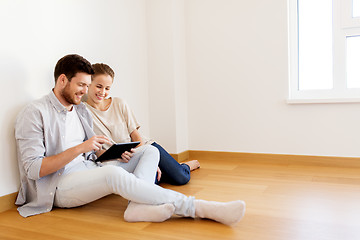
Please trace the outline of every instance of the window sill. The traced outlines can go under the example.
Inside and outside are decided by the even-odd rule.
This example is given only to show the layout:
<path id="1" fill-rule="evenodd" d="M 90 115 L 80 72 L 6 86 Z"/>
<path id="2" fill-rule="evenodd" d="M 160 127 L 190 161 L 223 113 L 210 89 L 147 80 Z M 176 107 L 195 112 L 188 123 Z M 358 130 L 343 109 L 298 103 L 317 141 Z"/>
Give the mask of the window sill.
<path id="1" fill-rule="evenodd" d="M 286 100 L 287 104 L 318 104 L 341 103 L 360 103 L 360 98 L 331 98 L 327 99 L 288 99 Z"/>

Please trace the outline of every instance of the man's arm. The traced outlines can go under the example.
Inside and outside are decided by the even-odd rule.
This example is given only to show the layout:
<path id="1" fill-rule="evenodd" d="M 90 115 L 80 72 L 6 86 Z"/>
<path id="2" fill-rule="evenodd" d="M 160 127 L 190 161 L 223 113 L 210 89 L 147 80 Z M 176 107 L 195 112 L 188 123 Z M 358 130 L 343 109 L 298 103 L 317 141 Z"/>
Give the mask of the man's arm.
<path id="1" fill-rule="evenodd" d="M 78 145 L 68 149 L 61 153 L 53 156 L 43 158 L 40 170 L 39 176 L 40 178 L 55 172 L 64 167 L 68 163 L 70 162 L 80 154 L 92 151 L 97 151 L 101 149 L 103 143 L 111 144 L 110 140 L 104 136 L 93 136 L 93 137 L 82 143 Z"/>
<path id="2" fill-rule="evenodd" d="M 35 104 L 32 104 L 28 106 L 20 112 L 17 118 L 15 126 L 15 136 L 17 143 L 19 162 L 24 169 L 24 172 L 29 179 L 35 180 L 59 170 L 76 157 L 82 153 L 86 153 L 95 150 L 97 151 L 101 146 L 101 144 L 110 142 L 106 137 L 100 136 L 94 136 L 88 140 L 76 146 L 58 154 L 49 156 L 46 157 L 46 151 L 48 154 L 56 151 L 56 146 L 45 146 L 44 131 L 44 119 L 47 119 L 39 109 L 39 103 Z M 55 141 L 51 144 L 57 144 Z"/>

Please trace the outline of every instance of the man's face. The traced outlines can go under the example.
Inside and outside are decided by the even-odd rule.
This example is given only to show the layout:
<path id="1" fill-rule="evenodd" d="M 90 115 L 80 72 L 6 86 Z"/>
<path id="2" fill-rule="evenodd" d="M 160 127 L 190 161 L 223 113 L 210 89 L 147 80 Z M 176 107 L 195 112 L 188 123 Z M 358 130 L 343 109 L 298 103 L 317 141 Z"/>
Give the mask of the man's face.
<path id="1" fill-rule="evenodd" d="M 91 75 L 86 73 L 80 72 L 81 73 L 76 73 L 76 75 L 70 80 L 72 81 L 68 81 L 65 87 L 61 92 L 62 96 L 69 104 L 73 104 L 77 105 L 81 103 L 81 99 L 83 95 L 87 93 L 88 89 L 88 87 L 91 83 Z"/>

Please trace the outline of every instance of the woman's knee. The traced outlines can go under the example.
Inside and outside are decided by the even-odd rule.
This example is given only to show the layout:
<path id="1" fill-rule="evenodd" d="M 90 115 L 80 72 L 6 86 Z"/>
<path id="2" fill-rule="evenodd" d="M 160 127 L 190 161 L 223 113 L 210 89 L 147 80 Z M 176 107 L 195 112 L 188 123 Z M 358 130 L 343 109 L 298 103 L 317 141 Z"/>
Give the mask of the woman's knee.
<path id="1" fill-rule="evenodd" d="M 190 175 L 182 174 L 177 175 L 173 180 L 174 180 L 174 183 L 172 184 L 177 185 L 183 185 L 187 184 L 190 180 Z"/>
<path id="2" fill-rule="evenodd" d="M 181 167 L 177 167 L 172 169 L 175 171 L 169 171 L 165 173 L 167 175 L 166 179 L 168 179 L 168 182 L 174 185 L 183 185 L 187 184 L 190 180 L 191 177 L 189 169 L 187 166 L 188 165 L 180 164 Z"/>

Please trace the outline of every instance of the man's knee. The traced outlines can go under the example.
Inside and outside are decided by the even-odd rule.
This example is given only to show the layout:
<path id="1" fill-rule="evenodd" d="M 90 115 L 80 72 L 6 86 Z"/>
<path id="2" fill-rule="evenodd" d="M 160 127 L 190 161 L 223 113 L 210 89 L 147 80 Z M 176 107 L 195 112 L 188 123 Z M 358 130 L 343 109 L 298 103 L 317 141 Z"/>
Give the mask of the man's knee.
<path id="1" fill-rule="evenodd" d="M 159 157 L 160 154 L 158 149 L 155 147 L 151 145 L 147 145 L 146 147 L 146 151 L 148 151 L 155 155 Z"/>
<path id="2" fill-rule="evenodd" d="M 155 147 L 151 145 L 144 145 L 142 146 L 136 151 L 143 154 L 144 156 L 145 154 L 149 156 L 154 160 L 159 161 L 160 157 L 160 155 L 159 150 Z"/>

